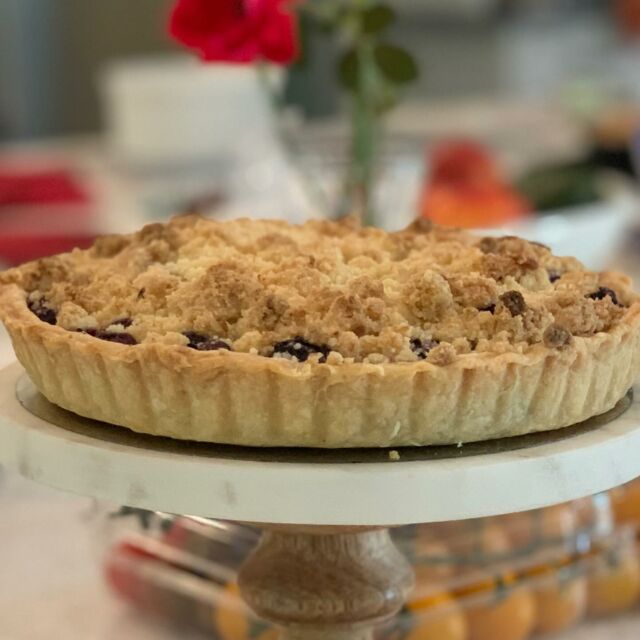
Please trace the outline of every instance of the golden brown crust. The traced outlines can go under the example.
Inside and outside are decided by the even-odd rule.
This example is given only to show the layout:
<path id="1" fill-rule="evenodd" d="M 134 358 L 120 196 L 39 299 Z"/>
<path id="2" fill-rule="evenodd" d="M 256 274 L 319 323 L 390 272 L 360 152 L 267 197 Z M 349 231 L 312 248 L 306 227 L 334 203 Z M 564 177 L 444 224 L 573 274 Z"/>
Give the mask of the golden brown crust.
<path id="1" fill-rule="evenodd" d="M 0 282 L 15 282 L 28 292 L 32 304 L 45 304 L 56 313 L 58 325 L 70 330 L 122 332 L 121 320 L 132 322 L 125 330 L 137 341 L 187 345 L 186 333 L 195 332 L 224 341 L 235 351 L 272 356 L 275 344 L 300 337 L 330 353 L 333 362 L 415 362 L 426 357 L 444 363 L 450 360 L 430 354 L 423 344 L 444 344 L 444 351 L 465 357 L 471 344 L 495 353 L 523 352 L 543 342 L 544 331 L 556 322 L 575 335 L 586 336 L 611 329 L 625 311 L 608 296 L 595 295 L 604 286 L 614 289 L 622 305 L 636 300 L 628 281 L 615 275 L 588 272 L 575 259 L 554 257 L 546 247 L 512 237 L 479 239 L 461 231 L 417 223 L 394 235 L 346 222 L 315 221 L 299 227 L 276 221 L 238 220 L 224 224 L 192 216 L 173 219 L 168 225 L 153 224 L 133 235 L 104 237 L 89 251 L 77 251 L 31 263 L 0 276 Z"/>
<path id="2" fill-rule="evenodd" d="M 452 230 L 431 227 L 388 235 L 376 230 L 363 232 L 330 222 L 315 222 L 309 229 L 327 239 L 329 248 L 301 258 L 300 241 L 285 223 L 266 223 L 239 222 L 242 238 L 233 236 L 233 227 L 184 219 L 167 226 L 151 226 L 132 237 L 103 239 L 90 253 L 76 252 L 0 274 L 0 315 L 10 332 L 18 357 L 38 387 L 50 400 L 77 413 L 152 434 L 197 440 L 261 446 L 394 446 L 457 443 L 563 427 L 612 408 L 640 372 L 640 305 L 625 275 L 588 273 L 574 260 L 555 258 L 544 248 L 515 239 L 482 241 Z M 279 270 L 270 269 L 269 288 L 255 262 L 228 255 L 200 265 L 197 279 L 185 279 L 165 261 L 180 262 L 181 232 L 214 224 L 215 235 L 251 254 L 277 256 Z M 325 363 L 319 352 L 305 362 L 259 355 L 276 340 L 294 337 L 298 331 L 311 341 L 332 341 Z M 185 330 L 207 331 L 230 340 L 234 350 L 200 351 L 186 347 Z M 132 332 L 142 342 L 132 347 L 66 329 L 91 329 L 96 323 L 103 329 Z M 56 307 L 58 327 L 41 321 L 26 305 L 42 297 Z M 113 325 L 113 320 L 146 309 L 162 317 L 157 325 Z M 179 289 L 180 299 L 193 304 L 170 318 L 163 300 Z M 495 279 L 484 267 L 488 256 L 509 266 Z M 305 315 L 290 287 L 306 300 L 312 300 L 314 313 Z M 210 303 L 200 305 L 191 291 L 195 281 Z M 548 275 L 551 269 L 564 274 L 551 284 Z M 343 275 L 339 294 L 332 295 L 339 273 Z M 110 275 L 104 265 L 124 267 Z M 404 320 L 386 323 L 396 312 Z M 339 260 L 333 239 L 341 246 Z"/>

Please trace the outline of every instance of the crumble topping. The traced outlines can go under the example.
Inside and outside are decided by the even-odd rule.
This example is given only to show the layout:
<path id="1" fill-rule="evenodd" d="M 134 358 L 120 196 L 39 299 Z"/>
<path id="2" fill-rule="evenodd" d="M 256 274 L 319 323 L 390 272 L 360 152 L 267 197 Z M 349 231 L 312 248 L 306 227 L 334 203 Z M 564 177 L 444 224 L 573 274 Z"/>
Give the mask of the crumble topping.
<path id="1" fill-rule="evenodd" d="M 27 291 L 29 308 L 40 320 L 101 339 L 131 345 L 158 341 L 201 351 L 238 351 L 302 362 L 338 364 L 345 362 L 430 362 L 443 366 L 469 354 L 523 352 L 539 344 L 554 349 L 566 348 L 576 335 L 586 337 L 612 329 L 635 299 L 629 279 L 618 274 L 589 272 L 576 259 L 554 257 L 546 246 L 513 237 L 482 238 L 420 220 L 396 234 L 358 226 L 352 218 L 340 222 L 312 221 L 298 227 L 279 221 L 242 220 L 219 222 L 186 215 L 165 224 L 149 225 L 134 235 L 103 237 L 90 250 L 73 252 L 33 262 L 0 275 L 0 283 L 16 282 Z"/>

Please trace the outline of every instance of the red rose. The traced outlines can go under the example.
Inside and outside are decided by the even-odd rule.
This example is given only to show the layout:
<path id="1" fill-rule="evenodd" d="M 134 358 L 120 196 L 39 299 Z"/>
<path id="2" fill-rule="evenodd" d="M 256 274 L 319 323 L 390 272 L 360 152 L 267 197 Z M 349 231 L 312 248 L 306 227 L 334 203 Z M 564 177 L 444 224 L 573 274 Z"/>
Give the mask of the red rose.
<path id="1" fill-rule="evenodd" d="M 298 55 L 297 23 L 294 15 L 286 6 L 289 0 L 179 0 L 172 11 L 169 28 L 172 36 L 187 47 L 196 50 L 204 60 L 247 63 L 262 59 L 281 64 L 291 63 Z"/>

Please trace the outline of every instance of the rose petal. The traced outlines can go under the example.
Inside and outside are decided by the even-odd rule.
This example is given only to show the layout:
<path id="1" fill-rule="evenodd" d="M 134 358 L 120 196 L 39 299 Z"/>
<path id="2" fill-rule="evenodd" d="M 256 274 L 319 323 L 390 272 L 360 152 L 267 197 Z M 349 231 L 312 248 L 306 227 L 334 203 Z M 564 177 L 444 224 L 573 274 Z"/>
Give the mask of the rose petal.
<path id="1" fill-rule="evenodd" d="M 187 47 L 196 51 L 206 61 L 220 61 L 242 63 L 249 63 L 259 59 L 264 59 L 280 64 L 289 64 L 297 57 L 299 49 L 296 16 L 285 9 L 286 0 L 178 0 L 170 16 L 169 31 L 173 38 Z"/>

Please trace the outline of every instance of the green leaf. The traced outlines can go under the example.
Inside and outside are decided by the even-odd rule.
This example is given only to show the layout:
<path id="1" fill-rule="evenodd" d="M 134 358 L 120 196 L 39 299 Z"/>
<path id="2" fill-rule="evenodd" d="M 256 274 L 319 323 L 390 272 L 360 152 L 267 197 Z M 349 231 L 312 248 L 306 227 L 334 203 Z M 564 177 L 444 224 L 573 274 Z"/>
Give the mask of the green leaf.
<path id="1" fill-rule="evenodd" d="M 359 62 L 357 54 L 355 50 L 351 49 L 344 54 L 339 63 L 339 77 L 341 82 L 344 87 L 355 92 L 358 86 Z"/>
<path id="2" fill-rule="evenodd" d="M 374 56 L 377 64 L 380 70 L 387 79 L 398 84 L 406 84 L 415 81 L 419 75 L 419 70 L 417 64 L 412 56 L 405 50 L 397 46 L 386 44 L 380 44 L 375 47 Z"/>
<path id="3" fill-rule="evenodd" d="M 364 34 L 373 34 L 381 32 L 390 26 L 396 20 L 396 15 L 393 9 L 386 5 L 374 5 L 367 9 L 362 13 L 361 22 L 361 28 Z"/>

